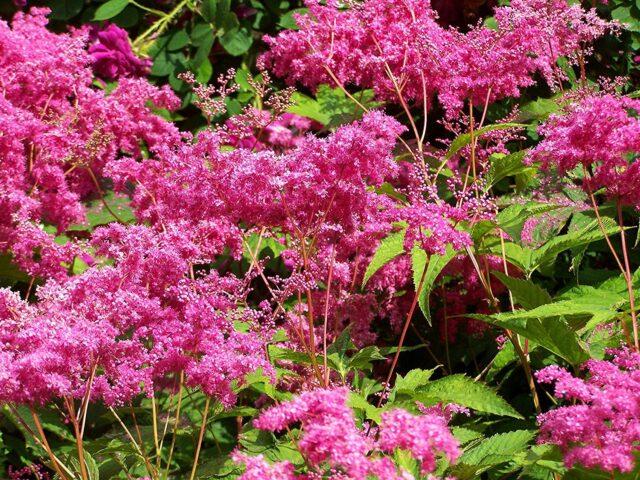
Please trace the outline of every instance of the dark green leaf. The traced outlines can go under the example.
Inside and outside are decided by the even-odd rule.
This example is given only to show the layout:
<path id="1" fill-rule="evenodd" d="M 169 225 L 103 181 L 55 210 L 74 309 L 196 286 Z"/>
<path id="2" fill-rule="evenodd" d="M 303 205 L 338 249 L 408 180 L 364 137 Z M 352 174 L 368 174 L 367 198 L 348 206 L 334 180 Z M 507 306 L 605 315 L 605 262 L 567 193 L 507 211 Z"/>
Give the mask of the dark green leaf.
<path id="1" fill-rule="evenodd" d="M 454 374 L 429 383 L 423 387 L 419 388 L 413 399 L 429 405 L 440 403 L 453 403 L 467 407 L 479 412 L 521 418 L 521 415 L 493 390 L 482 383 L 460 374 Z"/>
<path id="2" fill-rule="evenodd" d="M 529 280 L 510 277 L 500 272 L 495 271 L 491 273 L 495 276 L 510 290 L 515 302 L 526 309 L 532 309 L 548 303 L 553 302 L 550 294 L 543 288 Z"/>
<path id="3" fill-rule="evenodd" d="M 129 0 L 109 0 L 102 4 L 96 11 L 94 15 L 94 20 L 99 21 L 110 19 L 114 17 L 124 10 L 125 7 L 129 4 Z"/>
<path id="4" fill-rule="evenodd" d="M 365 271 L 362 282 L 362 287 L 364 287 L 368 281 L 379 269 L 404 252 L 404 241 L 406 230 L 400 230 L 402 231 L 392 233 L 384 239 L 382 240 Z"/>

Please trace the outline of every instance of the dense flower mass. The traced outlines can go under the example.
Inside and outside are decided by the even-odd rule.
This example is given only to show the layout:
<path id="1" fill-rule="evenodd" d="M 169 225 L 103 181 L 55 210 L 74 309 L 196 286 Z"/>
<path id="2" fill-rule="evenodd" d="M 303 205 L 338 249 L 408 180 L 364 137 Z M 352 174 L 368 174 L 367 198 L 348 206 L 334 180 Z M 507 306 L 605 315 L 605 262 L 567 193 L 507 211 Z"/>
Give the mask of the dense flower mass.
<path id="1" fill-rule="evenodd" d="M 640 183 L 640 162 L 637 157 L 640 147 L 640 101 L 610 94 L 603 95 L 590 95 L 568 106 L 562 114 L 552 116 L 539 130 L 546 138 L 531 151 L 531 159 L 541 161 L 545 168 L 555 167 L 563 174 L 577 167 L 584 167 L 587 172 L 583 181 L 583 186 L 587 191 L 594 192 L 605 187 L 607 195 L 624 203 L 640 209 L 640 192 L 637 187 Z"/>
<path id="2" fill-rule="evenodd" d="M 12 250 L 19 265 L 32 275 L 62 277 L 73 258 L 71 246 L 59 247 L 53 241 L 53 236 L 40 231 L 29 222 L 45 221 L 61 232 L 72 224 L 85 222 L 85 207 L 81 201 L 103 193 L 99 183 L 106 165 L 124 152 L 131 158 L 141 158 L 141 141 L 151 149 L 170 138 L 179 137 L 177 129 L 151 111 L 147 102 L 158 107 L 176 108 L 178 100 L 168 88 L 156 88 L 143 79 L 127 79 L 120 82 L 114 91 L 109 94 L 92 86 L 91 60 L 85 49 L 86 41 L 83 33 L 55 35 L 46 29 L 46 10 L 34 9 L 28 14 L 17 13 L 11 26 L 0 22 L 0 83 L 3 93 L 0 103 L 0 114 L 4 131 L 0 143 L 3 160 L 0 170 L 0 247 L 3 251 Z M 35 257 L 41 257 L 47 261 L 37 262 Z"/>
<path id="3" fill-rule="evenodd" d="M 638 10 L 622 1 L 593 3 L 590 11 L 574 0 L 401 0 L 270 2 L 161 0 L 154 2 L 88 0 L 51 3 L 52 9 L 2 6 L 0 14 L 18 11 L 0 24 L 0 477 L 79 480 L 107 477 L 145 480 L 215 478 L 250 480 L 428 480 L 464 478 L 582 478 L 585 470 L 604 470 L 610 476 L 640 472 L 640 329 L 638 325 L 639 243 L 630 241 L 640 207 L 640 107 L 634 51 Z M 542 394 L 546 384 L 554 385 L 555 407 Z M 613 35 L 624 26 L 612 17 L 632 24 L 628 35 Z M 598 77 L 602 71 L 628 75 L 611 79 Z"/>
<path id="4" fill-rule="evenodd" d="M 561 74 L 555 66 L 556 59 L 578 52 L 583 42 L 590 42 L 604 33 L 609 26 L 592 11 L 586 12 L 578 5 L 569 6 L 565 0 L 515 0 L 510 6 L 497 8 L 494 14 L 497 27 L 475 26 L 465 33 L 438 25 L 436 13 L 428 0 L 394 1 L 367 1 L 344 10 L 334 1 L 322 4 L 316 0 L 308 0 L 308 14 L 296 16 L 300 30 L 283 32 L 277 37 L 264 38 L 271 49 L 261 58 L 278 75 L 286 78 L 289 83 L 299 82 L 311 88 L 323 83 L 352 84 L 365 88 L 373 88 L 380 97 L 392 101 L 423 100 L 427 103 L 435 92 L 450 115 L 460 110 L 467 100 L 478 106 L 508 96 L 519 96 L 521 88 L 535 84 L 534 75 L 540 73 L 551 84 L 557 84 Z"/>
<path id="5" fill-rule="evenodd" d="M 601 360 L 590 360 L 583 366 L 587 376 L 586 380 L 573 376 L 566 370 L 557 366 L 551 366 L 537 372 L 538 382 L 555 384 L 554 394 L 558 399 L 573 402 L 573 405 L 563 406 L 540 415 L 541 433 L 540 441 L 556 444 L 565 452 L 565 462 L 570 466 L 578 463 L 590 468 L 597 467 L 610 472 L 616 471 L 629 472 L 633 470 L 635 457 L 640 439 L 640 402 L 639 393 L 640 371 L 640 354 L 626 349 L 609 351 L 612 357 L 611 361 Z"/>
<path id="6" fill-rule="evenodd" d="M 348 389 L 337 388 L 304 392 L 292 400 L 264 411 L 254 422 L 259 429 L 273 431 L 283 431 L 293 423 L 300 422 L 303 434 L 298 443 L 301 452 L 320 473 L 326 466 L 333 471 L 343 471 L 348 479 L 362 479 L 371 476 L 392 480 L 406 478 L 402 472 L 398 472 L 388 458 L 371 455 L 377 451 L 391 453 L 397 448 L 409 451 L 420 461 L 424 475 L 436 469 L 436 458 L 441 454 L 453 463 L 459 456 L 458 443 L 448 429 L 448 421 L 442 413 L 431 411 L 418 417 L 400 409 L 392 410 L 383 414 L 379 437 L 377 441 L 356 427 L 353 412 L 347 405 Z M 240 457 L 247 465 L 246 480 L 253 478 L 251 474 L 258 460 Z M 260 467 L 269 473 L 269 467 L 265 465 Z M 279 468 L 287 468 L 281 464 Z"/>

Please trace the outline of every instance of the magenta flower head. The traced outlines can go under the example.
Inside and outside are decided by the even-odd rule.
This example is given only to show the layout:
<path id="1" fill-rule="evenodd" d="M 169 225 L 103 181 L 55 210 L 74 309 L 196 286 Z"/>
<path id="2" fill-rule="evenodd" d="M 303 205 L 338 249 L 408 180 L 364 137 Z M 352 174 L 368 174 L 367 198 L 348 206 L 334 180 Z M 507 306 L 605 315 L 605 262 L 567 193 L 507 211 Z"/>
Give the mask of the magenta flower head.
<path id="1" fill-rule="evenodd" d="M 91 43 L 88 50 L 91 57 L 95 74 L 105 79 L 112 80 L 121 77 L 139 77 L 148 74 L 152 63 L 150 59 L 143 59 L 136 56 L 133 51 L 130 44 L 128 34 L 125 30 L 113 24 L 109 24 L 104 28 L 91 35 Z"/>

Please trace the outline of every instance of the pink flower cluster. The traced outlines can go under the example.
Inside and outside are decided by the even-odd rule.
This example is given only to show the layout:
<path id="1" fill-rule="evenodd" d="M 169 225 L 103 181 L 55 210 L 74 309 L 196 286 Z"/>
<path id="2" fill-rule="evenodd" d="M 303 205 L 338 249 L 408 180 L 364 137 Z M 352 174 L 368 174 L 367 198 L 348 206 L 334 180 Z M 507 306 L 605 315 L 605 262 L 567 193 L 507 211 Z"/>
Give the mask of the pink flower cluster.
<path id="1" fill-rule="evenodd" d="M 240 455 L 235 458 L 247 465 L 247 471 L 241 478 L 245 480 L 252 480 L 275 470 L 289 472 L 284 478 L 299 479 L 319 478 L 325 472 L 335 473 L 329 478 L 363 479 L 369 476 L 390 480 L 406 478 L 383 453 L 392 454 L 397 448 L 410 451 L 421 463 L 424 474 L 432 472 L 435 468 L 436 457 L 442 456 L 453 463 L 460 454 L 458 443 L 448 429 L 448 421 L 444 414 L 433 411 L 417 416 L 403 410 L 392 410 L 384 413 L 379 430 L 379 440 L 375 440 L 356 427 L 353 411 L 346 405 L 348 392 L 346 387 L 308 391 L 296 396 L 293 400 L 267 409 L 253 423 L 260 429 L 276 432 L 284 430 L 294 423 L 300 423 L 301 435 L 297 446 L 310 467 L 310 475 L 295 476 L 289 464 L 278 464 L 271 466 L 261 459 Z"/>
<path id="2" fill-rule="evenodd" d="M 198 262 L 199 248 L 176 231 L 156 232 L 144 226 L 126 227 L 114 224 L 96 231 L 93 242 L 96 252 L 109 258 L 114 265 L 90 270 L 63 282 L 50 281 L 38 290 L 38 302 L 29 305 L 9 290 L 0 290 L 0 401 L 39 405 L 57 398 L 81 398 L 86 395 L 109 405 L 119 405 L 130 401 L 142 392 L 151 395 L 155 389 L 175 385 L 180 372 L 184 372 L 186 385 L 196 387 L 228 407 L 235 402 L 235 392 L 246 374 L 261 369 L 269 376 L 273 372 L 266 358 L 265 345 L 272 334 L 266 321 L 259 327 L 260 312 L 237 308 L 244 290 L 241 280 L 212 273 L 195 277 L 191 274 L 193 264 Z M 244 322 L 249 330 L 244 333 L 235 329 L 234 322 Z"/>
<path id="3" fill-rule="evenodd" d="M 295 17 L 300 30 L 283 32 L 277 37 L 265 37 L 270 49 L 262 58 L 263 62 L 291 84 L 298 82 L 310 88 L 325 83 L 373 88 L 380 98 L 392 101 L 429 100 L 435 92 L 450 115 L 456 114 L 468 100 L 476 105 L 510 96 L 519 96 L 520 89 L 535 84 L 535 74 L 540 74 L 552 85 L 563 77 L 555 64 L 559 57 L 572 55 L 605 32 L 611 25 L 597 17 L 594 11 L 585 11 L 578 5 L 569 5 L 566 0 L 513 0 L 509 6 L 497 8 L 494 13 L 496 28 L 476 25 L 466 33 L 440 26 L 437 21 L 437 14 L 426 0 L 392 1 L 369 0 L 345 9 L 335 0 L 324 3 L 314 0 L 307 0 L 309 13 Z"/>
<path id="4" fill-rule="evenodd" d="M 226 143 L 234 147 L 258 150 L 271 149 L 280 152 L 289 150 L 301 144 L 304 139 L 304 135 L 320 128 L 318 124 L 312 120 L 292 113 L 286 113 L 276 116 L 269 112 L 264 110 L 251 109 L 248 113 L 231 117 L 225 124 L 227 137 Z"/>
<path id="5" fill-rule="evenodd" d="M 539 383 L 555 383 L 554 396 L 572 404 L 541 414 L 538 418 L 541 425 L 540 442 L 556 444 L 561 448 L 567 465 L 581 464 L 588 468 L 598 468 L 610 472 L 616 471 L 629 472 L 633 470 L 635 457 L 640 447 L 640 354 L 625 348 L 611 351 L 612 360 L 590 360 L 583 367 L 588 376 L 584 380 L 557 366 L 547 367 L 536 374 Z"/>
<path id="6" fill-rule="evenodd" d="M 583 181 L 583 189 L 593 192 L 604 187 L 609 197 L 640 209 L 640 191 L 637 187 L 640 183 L 640 162 L 637 157 L 640 147 L 640 101 L 610 94 L 589 95 L 575 103 L 571 103 L 561 114 L 551 116 L 547 122 L 540 127 L 540 132 L 545 138 L 531 151 L 530 160 L 539 161 L 548 169 L 555 167 L 563 174 L 577 167 L 583 166 L 589 173 Z"/>
<path id="7" fill-rule="evenodd" d="M 0 21 L 0 122 L 4 128 L 0 140 L 0 154 L 3 160 L 0 166 L 0 251 L 12 250 L 16 261 L 29 275 L 62 277 L 76 253 L 71 246 L 55 246 L 52 238 L 32 223 L 47 222 L 61 233 L 70 225 L 84 222 L 85 209 L 81 201 L 101 193 L 100 183 L 105 165 L 123 153 L 133 158 L 141 158 L 141 144 L 152 150 L 160 143 L 180 136 L 176 128 L 153 113 L 147 104 L 170 108 L 178 107 L 179 101 L 168 88 L 158 89 L 142 79 L 123 79 L 110 95 L 92 86 L 91 60 L 85 49 L 86 39 L 82 30 L 72 34 L 54 34 L 45 29 L 47 9 L 32 9 L 29 14 L 17 13 L 11 26 Z"/>

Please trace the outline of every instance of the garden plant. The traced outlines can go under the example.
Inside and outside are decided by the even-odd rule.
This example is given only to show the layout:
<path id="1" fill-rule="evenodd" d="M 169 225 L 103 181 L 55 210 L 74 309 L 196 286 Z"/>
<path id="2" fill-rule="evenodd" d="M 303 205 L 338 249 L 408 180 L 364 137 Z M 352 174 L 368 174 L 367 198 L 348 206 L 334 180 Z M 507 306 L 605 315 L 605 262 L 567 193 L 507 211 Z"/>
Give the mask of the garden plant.
<path id="1" fill-rule="evenodd" d="M 4 0 L 0 2 L 0 477 L 15 480 L 169 480 L 174 479 L 305 480 L 630 480 L 640 476 L 640 0 Z"/>

